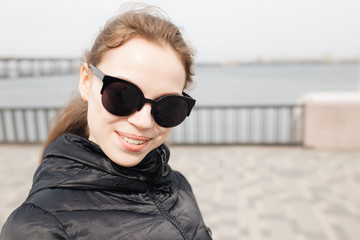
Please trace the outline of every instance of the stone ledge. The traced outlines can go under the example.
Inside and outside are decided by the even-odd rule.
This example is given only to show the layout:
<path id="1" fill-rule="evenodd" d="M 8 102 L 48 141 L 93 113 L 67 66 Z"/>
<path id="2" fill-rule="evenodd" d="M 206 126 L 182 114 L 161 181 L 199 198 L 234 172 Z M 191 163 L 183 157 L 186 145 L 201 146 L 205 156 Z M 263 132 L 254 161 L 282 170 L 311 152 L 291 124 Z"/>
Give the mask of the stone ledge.
<path id="1" fill-rule="evenodd" d="M 340 150 L 349 150 L 353 149 L 358 150 L 360 149 L 360 93 L 356 92 L 341 92 L 337 93 L 311 93 L 307 94 L 298 101 L 304 105 L 304 146 L 317 149 Z"/>

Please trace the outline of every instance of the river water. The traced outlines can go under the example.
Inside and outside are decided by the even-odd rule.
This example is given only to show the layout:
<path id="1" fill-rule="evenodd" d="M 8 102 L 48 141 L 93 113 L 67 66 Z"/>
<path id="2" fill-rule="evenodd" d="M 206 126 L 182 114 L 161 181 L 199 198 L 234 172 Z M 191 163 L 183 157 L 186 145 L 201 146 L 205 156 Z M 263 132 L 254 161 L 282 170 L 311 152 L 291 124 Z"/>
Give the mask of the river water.
<path id="1" fill-rule="evenodd" d="M 325 65 L 317 64 L 315 65 L 254 65 L 232 66 L 196 66 L 195 84 L 189 92 L 197 101 L 197 106 L 212 105 L 253 105 L 264 104 L 268 105 L 283 104 L 294 104 L 300 97 L 309 92 L 330 92 L 359 91 L 359 64 L 331 64 Z M 77 88 L 78 76 L 74 75 L 66 75 L 62 76 L 50 76 L 10 79 L 0 79 L 0 107 L 7 106 L 27 107 L 32 106 L 62 106 L 67 102 L 71 95 Z"/>

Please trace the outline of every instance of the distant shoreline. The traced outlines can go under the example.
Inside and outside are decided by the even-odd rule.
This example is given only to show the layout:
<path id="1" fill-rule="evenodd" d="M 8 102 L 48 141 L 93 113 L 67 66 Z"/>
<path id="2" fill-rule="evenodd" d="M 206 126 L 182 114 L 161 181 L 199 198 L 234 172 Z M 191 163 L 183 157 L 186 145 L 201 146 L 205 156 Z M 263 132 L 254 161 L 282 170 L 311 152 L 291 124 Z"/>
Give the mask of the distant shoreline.
<path id="1" fill-rule="evenodd" d="M 260 58 L 252 60 L 247 61 L 243 60 L 219 61 L 208 61 L 210 62 L 202 61 L 195 61 L 195 66 L 230 66 L 253 65 L 313 65 L 317 64 L 322 65 L 327 65 L 350 64 L 360 64 L 360 58 L 351 58 L 335 59 L 331 58 L 307 59 L 295 59 L 297 58 L 289 59 L 264 59 Z M 77 63 L 82 63 L 83 59 L 79 57 L 55 57 L 47 56 L 49 57 L 13 56 L 0 56 L 0 63 L 11 61 L 26 62 L 38 62 L 36 61 L 45 62 L 52 62 L 61 61 L 65 62 L 67 61 Z"/>
<path id="2" fill-rule="evenodd" d="M 205 67 L 209 66 L 214 67 L 219 66 L 217 67 L 228 66 L 252 66 L 252 65 L 256 66 L 277 65 L 281 66 L 286 65 L 349 65 L 360 64 L 360 59 L 351 59 L 349 60 L 338 60 L 334 61 L 314 60 L 279 60 L 257 61 L 245 61 L 223 62 L 199 62 L 195 64 L 195 66 L 200 67 Z"/>

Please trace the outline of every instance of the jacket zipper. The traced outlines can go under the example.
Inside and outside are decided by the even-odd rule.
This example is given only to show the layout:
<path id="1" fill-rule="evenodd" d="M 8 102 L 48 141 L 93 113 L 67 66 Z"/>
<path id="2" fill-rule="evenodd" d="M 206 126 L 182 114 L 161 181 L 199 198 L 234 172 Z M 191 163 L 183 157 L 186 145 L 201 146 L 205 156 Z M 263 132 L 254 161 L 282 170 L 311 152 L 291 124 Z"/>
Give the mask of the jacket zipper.
<path id="1" fill-rule="evenodd" d="M 189 240 L 189 238 L 186 233 L 185 228 L 172 216 L 169 213 L 162 205 L 160 201 L 156 198 L 154 194 L 151 194 L 149 190 L 148 193 L 149 198 L 154 204 L 160 212 L 162 216 L 164 216 L 166 220 L 170 222 L 180 233 L 184 240 Z M 167 154 L 165 148 L 161 145 L 157 150 L 161 158 L 162 169 L 161 170 L 162 176 L 167 176 L 169 172 L 169 169 L 167 163 Z"/>
<path id="2" fill-rule="evenodd" d="M 167 156 L 165 148 L 162 145 L 159 150 L 159 148 L 157 148 L 157 150 L 161 158 L 162 169 L 161 173 L 162 171 L 162 176 L 167 176 L 169 172 L 169 169 L 167 163 Z"/>
<path id="3" fill-rule="evenodd" d="M 178 229 L 180 233 L 184 240 L 190 240 L 187 234 L 186 233 L 185 229 L 181 224 L 181 223 L 177 221 L 174 217 L 170 215 L 168 211 L 165 210 L 161 203 L 154 195 L 149 192 L 148 191 L 148 195 L 151 201 L 153 202 L 160 212 L 165 218 L 168 221 L 176 228 Z"/>

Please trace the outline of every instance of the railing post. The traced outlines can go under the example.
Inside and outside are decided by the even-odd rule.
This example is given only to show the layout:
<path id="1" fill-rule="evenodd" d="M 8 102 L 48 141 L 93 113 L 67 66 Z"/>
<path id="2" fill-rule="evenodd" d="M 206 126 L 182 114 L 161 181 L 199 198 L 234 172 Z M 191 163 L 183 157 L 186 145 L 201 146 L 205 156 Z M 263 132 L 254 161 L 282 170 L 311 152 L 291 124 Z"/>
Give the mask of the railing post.
<path id="1" fill-rule="evenodd" d="M 6 130 L 5 115 L 4 109 L 0 109 L 1 126 L 1 129 L 3 134 L 4 142 L 8 142 L 8 138 Z"/>
<path id="2" fill-rule="evenodd" d="M 39 134 L 38 121 L 37 110 L 36 108 L 33 112 L 34 128 L 35 140 L 36 142 L 39 141 Z"/>
<path id="3" fill-rule="evenodd" d="M 14 141 L 17 142 L 18 140 L 18 135 L 17 126 L 18 128 L 16 121 L 15 109 L 12 109 L 10 113 L 11 113 L 11 121 L 12 119 L 11 123 L 12 122 L 14 137 Z"/>
<path id="4" fill-rule="evenodd" d="M 207 128 L 209 131 L 209 136 L 208 143 L 212 143 L 213 136 L 212 121 L 213 123 L 212 114 L 211 115 L 212 111 L 209 110 L 211 109 L 207 109 L 208 111 L 207 110 L 208 120 L 209 120 L 208 123 L 208 128 Z"/>
<path id="5" fill-rule="evenodd" d="M 294 143 L 294 136 L 293 138 L 294 134 L 293 133 L 294 129 L 293 126 L 294 128 L 293 120 L 294 122 L 293 117 L 293 109 L 292 107 L 288 107 L 288 111 L 289 125 L 289 141 L 292 143 Z"/>
<path id="6" fill-rule="evenodd" d="M 248 109 L 248 143 L 252 142 L 252 109 L 250 106 Z"/>
<path id="7" fill-rule="evenodd" d="M 262 114 L 260 114 L 262 121 L 262 128 L 260 141 L 261 143 L 265 143 L 266 142 L 265 138 L 266 140 L 266 118 L 267 120 L 266 116 L 266 112 L 264 111 L 266 111 L 264 107 L 261 107 L 260 109 L 260 113 Z"/>
<path id="8" fill-rule="evenodd" d="M 29 142 L 29 138 L 27 125 L 26 116 L 26 111 L 25 109 L 21 109 L 21 111 L 24 129 L 24 140 L 25 142 Z"/>
<path id="9" fill-rule="evenodd" d="M 275 125 L 274 129 L 274 133 L 275 143 L 279 143 L 279 133 L 280 125 L 279 123 L 280 119 L 279 108 L 275 108 L 275 112 L 274 121 Z"/>

